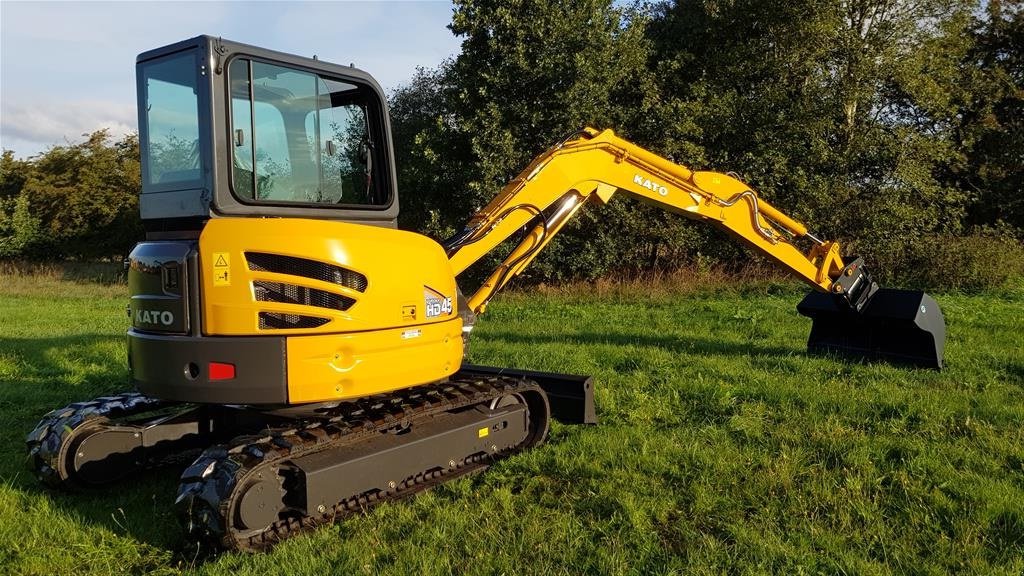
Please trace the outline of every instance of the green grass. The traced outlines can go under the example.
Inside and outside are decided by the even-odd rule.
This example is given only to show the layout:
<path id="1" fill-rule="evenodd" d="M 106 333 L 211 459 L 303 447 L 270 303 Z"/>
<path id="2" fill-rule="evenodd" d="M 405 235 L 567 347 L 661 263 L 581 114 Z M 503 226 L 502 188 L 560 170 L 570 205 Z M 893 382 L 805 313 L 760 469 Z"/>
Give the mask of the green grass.
<path id="1" fill-rule="evenodd" d="M 636 285 L 635 292 L 574 290 L 500 296 L 473 333 L 472 362 L 595 375 L 600 426 L 555 426 L 546 445 L 504 461 L 485 472 L 287 542 L 266 554 L 227 554 L 201 561 L 183 556 L 181 534 L 170 512 L 179 470 L 157 471 L 109 490 L 67 495 L 41 489 L 27 471 L 22 439 L 48 409 L 125 388 L 124 287 L 45 278 L 38 284 L 4 277 L 0 289 L 0 573 L 31 574 L 186 573 L 211 574 L 680 574 L 684 573 L 1021 574 L 1024 565 L 1024 291 L 981 296 L 938 295 L 948 323 L 947 370 L 941 373 L 804 356 L 808 322 L 793 311 L 801 293 L 793 285 L 776 283 L 680 293 Z"/>

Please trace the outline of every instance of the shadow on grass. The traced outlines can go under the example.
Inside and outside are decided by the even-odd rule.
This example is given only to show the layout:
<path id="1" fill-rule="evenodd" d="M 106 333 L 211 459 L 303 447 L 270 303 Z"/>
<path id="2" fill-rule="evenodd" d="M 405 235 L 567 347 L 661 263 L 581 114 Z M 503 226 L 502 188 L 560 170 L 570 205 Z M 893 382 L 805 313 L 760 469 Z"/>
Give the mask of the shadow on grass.
<path id="1" fill-rule="evenodd" d="M 124 345 L 123 337 L 107 334 L 84 334 L 80 335 L 40 338 L 0 338 L 0 357 L 5 358 L 13 375 L 0 384 L 0 412 L 11 424 L 31 427 L 39 417 L 51 410 L 71 402 L 87 400 L 99 395 L 121 392 L 130 388 L 126 367 L 122 359 L 111 355 L 110 348 Z M 10 430 L 0 430 L 0 436 Z"/>
<path id="2" fill-rule="evenodd" d="M 1024 386 L 1024 362 L 1016 361 L 1006 361 L 1004 365 L 1005 370 L 1011 381 L 1019 385 Z"/>
<path id="3" fill-rule="evenodd" d="M 740 342 L 688 336 L 657 336 L 617 332 L 597 333 L 592 332 L 551 334 L 526 334 L 489 329 L 479 335 L 482 340 L 499 340 L 514 344 L 566 344 L 632 346 L 654 347 L 683 354 L 730 356 L 734 357 L 764 355 L 785 357 L 805 353 L 805 349 L 766 345 L 750 342 Z"/>
<path id="4" fill-rule="evenodd" d="M 0 338 L 0 355 L 11 361 L 14 375 L 0 385 L 0 409 L 8 419 L 35 413 L 39 416 L 56 407 L 54 404 L 86 400 L 98 394 L 113 393 L 129 388 L 126 367 L 121 359 L 110 354 L 109 347 L 124 345 L 124 337 L 107 334 L 82 334 L 78 335 L 41 338 Z"/>
<path id="5" fill-rule="evenodd" d="M 679 354 L 704 357 L 711 356 L 727 358 L 748 358 L 754 367 L 775 370 L 788 370 L 776 364 L 775 360 L 795 357 L 825 359 L 845 366 L 874 365 L 904 367 L 929 366 L 925 363 L 909 360 L 902 360 L 874 355 L 865 355 L 856 350 L 841 353 L 836 351 L 816 352 L 809 351 L 805 345 L 789 346 L 768 345 L 755 341 L 736 341 L 734 332 L 719 339 L 694 336 L 673 335 L 665 336 L 617 332 L 598 333 L 592 332 L 575 333 L 526 334 L 488 329 L 479 333 L 480 340 L 496 340 L 515 345 L 555 344 L 576 345 L 610 345 L 618 347 L 633 346 L 657 348 Z M 1008 363 L 1006 369 L 1010 377 L 1020 381 L 1024 372 L 1024 365 Z M 787 368 L 791 373 L 796 368 Z"/>
<path id="6" fill-rule="evenodd" d="M 188 461 L 144 472 L 127 480 L 104 487 L 68 492 L 44 488 L 34 477 L 25 454 L 25 438 L 47 412 L 70 404 L 132 389 L 122 358 L 110 354 L 111 345 L 123 344 L 124 338 L 107 334 L 85 334 L 72 336 L 43 338 L 0 338 L 0 356 L 13 362 L 14 375 L 0 382 L 0 419 L 4 424 L 0 429 L 0 474 L 7 482 L 9 488 L 20 491 L 29 499 L 42 497 L 86 528 L 90 526 L 131 537 L 147 544 L 177 553 L 183 543 L 179 529 L 171 513 L 178 478 Z"/>

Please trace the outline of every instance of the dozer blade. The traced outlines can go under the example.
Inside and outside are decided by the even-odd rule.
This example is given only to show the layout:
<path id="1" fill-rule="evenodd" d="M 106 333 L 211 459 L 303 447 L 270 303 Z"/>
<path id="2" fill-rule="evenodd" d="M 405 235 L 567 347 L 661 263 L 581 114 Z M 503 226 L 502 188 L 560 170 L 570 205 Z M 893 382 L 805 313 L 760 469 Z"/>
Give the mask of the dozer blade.
<path id="1" fill-rule="evenodd" d="M 837 354 L 852 358 L 877 359 L 936 369 L 942 369 L 945 335 L 945 325 L 943 315 L 936 301 L 926 293 L 919 291 L 880 288 L 861 311 L 857 312 L 837 301 L 832 295 L 812 291 L 796 306 L 799 313 L 814 320 L 808 342 L 808 352 L 814 354 Z"/>

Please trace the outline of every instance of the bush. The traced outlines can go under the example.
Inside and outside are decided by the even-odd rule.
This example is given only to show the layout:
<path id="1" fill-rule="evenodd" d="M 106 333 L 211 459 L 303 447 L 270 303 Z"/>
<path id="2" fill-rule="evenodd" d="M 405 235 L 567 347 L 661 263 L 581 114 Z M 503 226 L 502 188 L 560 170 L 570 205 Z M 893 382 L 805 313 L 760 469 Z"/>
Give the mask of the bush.
<path id="1" fill-rule="evenodd" d="M 41 256 L 45 251 L 45 241 L 40 220 L 31 213 L 28 198 L 22 194 L 14 198 L 0 198 L 0 259 L 25 258 L 33 259 Z"/>
<path id="2" fill-rule="evenodd" d="M 1024 245 L 1018 237 L 1007 230 L 982 229 L 968 235 L 958 236 L 932 236 L 923 238 L 913 246 L 907 259 L 909 265 L 899 279 L 909 285 L 931 290 L 955 290 L 971 294 L 1003 287 L 1009 282 L 1024 278 Z"/>
<path id="3" fill-rule="evenodd" d="M 84 142 L 53 147 L 29 160 L 15 160 L 8 150 L 0 158 L 0 259 L 55 260 L 71 258 L 92 260 L 124 256 L 143 234 L 138 208 L 141 178 L 137 137 L 133 134 L 113 142 L 104 129 L 91 134 Z"/>

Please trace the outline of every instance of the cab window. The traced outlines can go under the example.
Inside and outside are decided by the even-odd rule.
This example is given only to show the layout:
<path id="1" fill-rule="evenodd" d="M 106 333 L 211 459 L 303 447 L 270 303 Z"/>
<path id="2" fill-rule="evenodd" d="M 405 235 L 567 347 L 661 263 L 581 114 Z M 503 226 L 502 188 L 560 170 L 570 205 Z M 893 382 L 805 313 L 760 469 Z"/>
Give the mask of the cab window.
<path id="1" fill-rule="evenodd" d="M 145 112 L 143 117 L 145 136 L 142 141 L 142 153 L 145 159 L 144 190 L 151 191 L 157 188 L 181 189 L 199 185 L 201 177 L 197 83 L 198 62 L 194 52 L 184 52 L 173 56 L 145 63 L 140 66 L 142 81 L 142 102 Z"/>
<path id="2" fill-rule="evenodd" d="M 232 185 L 235 195 L 242 201 L 260 203 L 295 203 L 325 205 L 385 206 L 391 201 L 380 192 L 383 188 L 375 175 L 373 133 L 371 129 L 367 92 L 359 86 L 306 71 L 249 59 L 237 58 L 228 66 L 231 97 Z"/>

